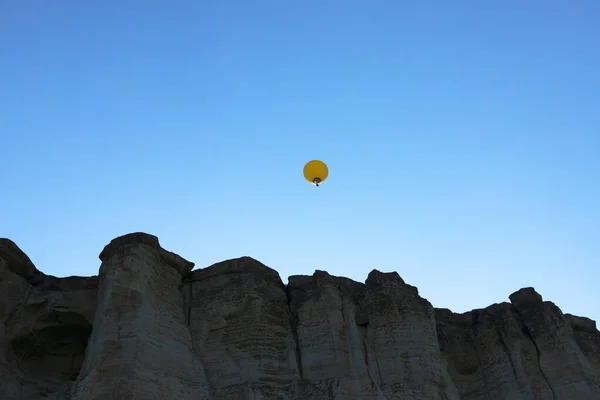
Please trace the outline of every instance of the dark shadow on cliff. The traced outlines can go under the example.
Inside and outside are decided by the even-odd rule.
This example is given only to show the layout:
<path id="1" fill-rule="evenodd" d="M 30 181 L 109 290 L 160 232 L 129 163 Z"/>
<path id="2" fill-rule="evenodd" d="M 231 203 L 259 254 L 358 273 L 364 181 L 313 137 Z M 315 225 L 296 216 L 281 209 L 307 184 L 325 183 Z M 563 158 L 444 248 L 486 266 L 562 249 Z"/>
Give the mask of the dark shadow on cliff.
<path id="1" fill-rule="evenodd" d="M 92 331 L 92 326 L 83 315 L 73 312 L 52 311 L 31 331 L 13 338 L 10 342 L 9 363 L 22 372 L 26 373 L 30 376 L 43 380 L 60 381 L 70 381 L 75 380 L 83 363 L 88 340 Z"/>

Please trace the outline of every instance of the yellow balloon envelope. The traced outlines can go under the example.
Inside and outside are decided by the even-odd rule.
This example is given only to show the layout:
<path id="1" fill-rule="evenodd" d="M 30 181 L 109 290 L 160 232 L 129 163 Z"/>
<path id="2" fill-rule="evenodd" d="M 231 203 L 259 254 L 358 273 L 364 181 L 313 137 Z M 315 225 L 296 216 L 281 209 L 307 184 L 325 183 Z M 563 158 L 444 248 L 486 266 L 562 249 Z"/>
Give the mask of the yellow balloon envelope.
<path id="1" fill-rule="evenodd" d="M 319 160 L 312 160 L 307 163 L 304 167 L 303 173 L 306 180 L 310 183 L 317 186 L 322 183 L 327 179 L 328 175 L 328 169 L 327 165 L 323 162 Z"/>

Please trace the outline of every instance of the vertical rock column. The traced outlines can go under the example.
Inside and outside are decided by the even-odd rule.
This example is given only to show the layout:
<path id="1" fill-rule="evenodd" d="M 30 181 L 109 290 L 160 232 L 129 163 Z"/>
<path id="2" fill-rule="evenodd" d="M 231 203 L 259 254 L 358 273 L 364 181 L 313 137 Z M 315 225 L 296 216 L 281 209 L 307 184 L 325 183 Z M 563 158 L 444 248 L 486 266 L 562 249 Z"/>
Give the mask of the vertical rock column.
<path id="1" fill-rule="evenodd" d="M 448 371 L 463 400 L 479 400 L 483 398 L 491 400 L 502 399 L 552 399 L 552 393 L 540 376 L 534 345 L 522 332 L 521 320 L 512 306 L 507 303 L 503 303 L 461 314 L 455 314 L 446 309 L 436 309 L 436 319 L 438 330 L 438 339 L 442 352 L 448 361 Z"/>
<path id="2" fill-rule="evenodd" d="M 438 343 L 434 310 L 430 303 L 419 296 L 416 288 L 406 284 L 397 273 L 383 273 L 375 270 L 370 273 L 366 282 L 365 304 L 369 318 L 367 330 L 368 355 L 369 365 L 374 365 L 377 373 L 372 373 L 376 378 L 385 395 L 391 398 L 422 400 L 452 400 L 460 399 L 447 372 Z"/>
<path id="3" fill-rule="evenodd" d="M 558 400 L 567 399 L 572 400 L 600 398 L 600 378 L 595 372 L 591 365 L 578 346 L 575 340 L 575 335 L 571 326 L 560 309 L 550 302 L 543 302 L 542 297 L 532 288 L 523 288 L 509 296 L 511 302 L 521 317 L 528 333 L 536 347 L 539 365 L 545 379 L 553 394 L 554 399 Z"/>
<path id="4" fill-rule="evenodd" d="M 368 400 L 375 399 L 378 392 L 377 385 L 372 379 L 365 359 L 363 338 L 361 334 L 365 318 L 358 309 L 357 300 L 364 291 L 364 285 L 344 278 L 334 277 L 323 271 L 317 271 L 311 276 L 290 276 L 288 288 L 290 303 L 290 309 L 293 316 L 303 374 L 306 383 L 302 388 L 302 397 L 314 399 L 347 399 L 354 398 Z"/>
<path id="5" fill-rule="evenodd" d="M 223 262 L 204 269 L 196 270 L 187 278 L 184 291 L 189 291 L 190 307 L 190 327 L 196 351 L 203 359 L 207 377 L 216 399 L 283 399 L 294 398 L 293 392 L 299 377 L 295 343 L 290 325 L 290 316 L 283 284 L 277 272 L 248 257 Z"/>
<path id="6" fill-rule="evenodd" d="M 89 340 L 84 363 L 72 393 L 72 400 L 129 399 L 161 399 L 175 398 L 180 400 L 208 398 L 207 384 L 202 365 L 193 353 L 191 339 L 183 310 L 183 301 L 179 288 L 182 283 L 182 275 L 190 272 L 194 264 L 161 248 L 156 237 L 139 232 L 114 239 L 99 255 L 102 262 L 99 276 L 98 303 L 92 335 Z"/>

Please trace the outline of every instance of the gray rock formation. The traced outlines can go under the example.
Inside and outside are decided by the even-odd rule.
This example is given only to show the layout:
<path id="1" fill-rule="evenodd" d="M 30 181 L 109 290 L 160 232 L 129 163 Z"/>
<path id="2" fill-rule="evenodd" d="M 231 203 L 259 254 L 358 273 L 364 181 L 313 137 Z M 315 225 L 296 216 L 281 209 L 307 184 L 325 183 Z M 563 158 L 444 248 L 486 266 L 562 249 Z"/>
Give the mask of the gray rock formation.
<path id="1" fill-rule="evenodd" d="M 487 308 L 457 315 L 446 309 L 435 309 L 396 273 L 371 272 L 364 284 L 317 271 L 311 276 L 292 276 L 284 286 L 277 272 L 248 257 L 227 261 L 192 272 L 193 264 L 161 248 L 156 237 L 139 232 L 114 239 L 99 255 L 102 262 L 98 277 L 55 278 L 39 272 L 24 253 L 9 239 L 0 239 L 0 346 L 0 400 L 208 399 L 282 399 L 541 400 L 600 400 L 600 334 L 594 321 L 562 313 L 552 302 L 545 302 L 533 288 L 522 289 L 510 295 L 510 303 L 495 304 Z"/>

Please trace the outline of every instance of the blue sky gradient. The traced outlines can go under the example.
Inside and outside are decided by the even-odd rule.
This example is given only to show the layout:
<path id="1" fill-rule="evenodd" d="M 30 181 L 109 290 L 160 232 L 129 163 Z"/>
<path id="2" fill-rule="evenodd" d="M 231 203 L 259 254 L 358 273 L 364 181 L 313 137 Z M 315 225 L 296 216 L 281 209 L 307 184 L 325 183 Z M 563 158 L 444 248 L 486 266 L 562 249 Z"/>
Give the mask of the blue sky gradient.
<path id="1" fill-rule="evenodd" d="M 59 276 L 96 274 L 99 267 L 98 253 L 114 237 L 139 230 L 157 235 L 163 246 L 202 266 L 247 254 L 278 270 L 285 283 L 292 274 L 312 274 L 316 268 L 364 282 L 370 270 L 396 271 L 434 305 L 460 312 L 504 301 L 516 289 L 530 285 L 567 312 L 600 319 L 600 2 L 589 0 L 574 2 L 544 1 L 281 1 L 37 1 L 0 1 L 0 235 L 14 240 L 43 272 Z M 330 179 L 317 189 L 301 178 L 304 163 L 318 157 L 330 166 Z"/>

